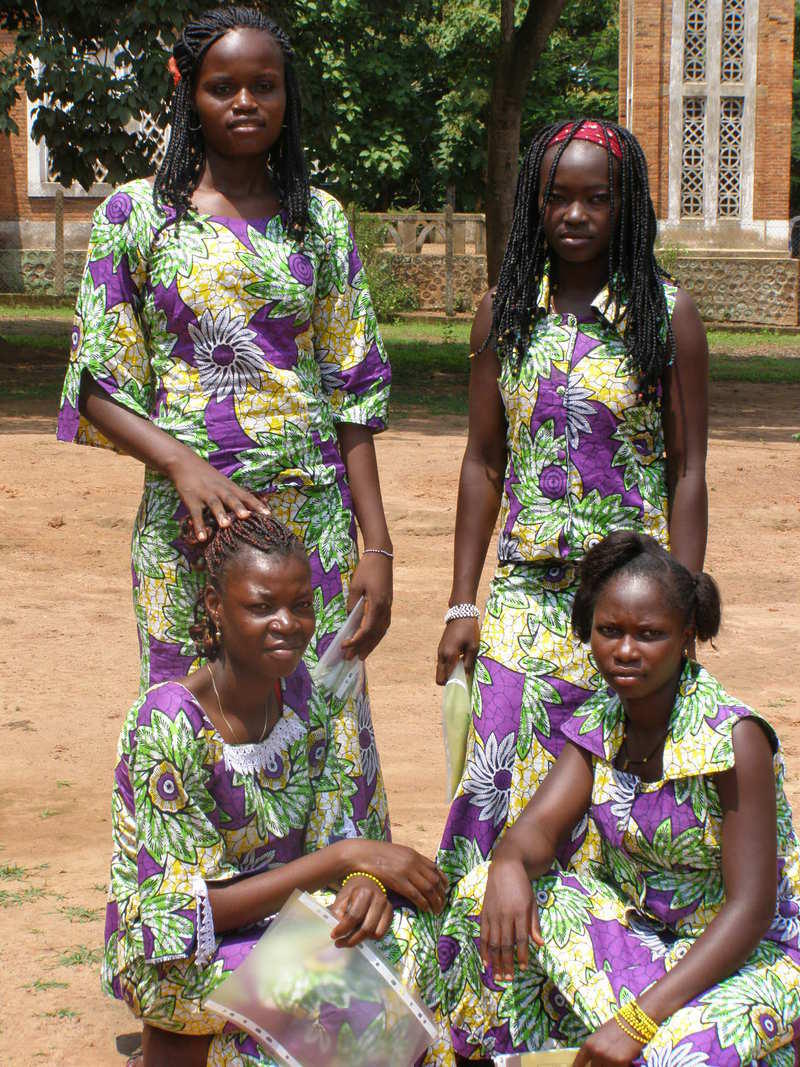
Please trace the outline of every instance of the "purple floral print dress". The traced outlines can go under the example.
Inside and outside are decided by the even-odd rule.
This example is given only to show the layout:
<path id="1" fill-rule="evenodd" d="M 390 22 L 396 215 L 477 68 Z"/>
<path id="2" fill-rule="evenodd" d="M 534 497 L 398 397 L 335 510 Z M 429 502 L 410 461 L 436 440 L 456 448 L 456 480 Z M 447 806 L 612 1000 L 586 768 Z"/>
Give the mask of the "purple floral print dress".
<path id="1" fill-rule="evenodd" d="M 482 622 L 472 690 L 473 716 L 463 775 L 450 810 L 438 860 L 453 881 L 490 856 L 495 842 L 518 817 L 563 747 L 562 724 L 603 683 L 589 652 L 572 634 L 570 619 L 577 582 L 577 566 L 585 552 L 614 529 L 636 529 L 668 545 L 666 459 L 660 400 L 642 401 L 636 376 L 629 370 L 620 329 L 612 325 L 617 311 L 605 289 L 596 296 L 590 318 L 550 313 L 549 281 L 545 276 L 528 350 L 518 367 L 503 361 L 499 382 L 507 424 L 507 463 L 501 509 L 497 564 Z M 580 827 L 564 854 L 576 853 L 576 862 L 597 849 L 595 834 Z M 663 283 L 670 316 L 674 307 L 676 286 Z"/>
<path id="2" fill-rule="evenodd" d="M 57 434 L 60 440 L 110 447 L 110 442 L 79 413 L 81 378 L 87 374 L 117 402 L 179 440 L 237 483 L 270 494 L 273 513 L 299 536 L 309 553 L 315 590 L 316 632 L 305 658 L 312 664 L 344 622 L 350 580 L 358 559 L 352 499 L 335 433 L 339 423 L 358 423 L 378 432 L 385 427 L 391 376 L 360 260 L 346 216 L 335 198 L 312 189 L 309 227 L 302 243 L 287 233 L 284 216 L 244 220 L 191 213 L 178 225 L 154 204 L 152 185 L 141 179 L 122 186 L 96 210 L 74 321 L 72 351 L 64 386 Z M 133 598 L 141 653 L 141 691 L 158 682 L 184 675 L 198 663 L 189 631 L 202 578 L 192 570 L 180 533 L 185 510 L 170 479 L 147 468 L 132 543 Z M 330 702 L 333 736 L 341 760 L 344 822 L 351 832 L 380 838 L 389 832 L 386 799 L 375 744 L 367 687 L 354 699 Z"/>
<path id="3" fill-rule="evenodd" d="M 509 982 L 497 980 L 483 967 L 476 949 L 488 864 L 477 867 L 457 884 L 440 933 L 441 1011 L 450 1017 L 455 1049 L 465 1055 L 497 1055 L 555 1046 L 574 1047 L 612 1017 L 622 1002 L 639 996 L 686 953 L 724 905 L 721 851 L 722 814 L 714 776 L 734 766 L 733 727 L 744 718 L 755 717 L 772 739 L 777 800 L 778 893 L 772 926 L 741 969 L 698 995 L 667 1019 L 634 1063 L 649 1067 L 798 1067 L 800 1056 L 794 1046 L 800 1036 L 800 848 L 783 786 L 785 770 L 777 738 L 764 720 L 734 698 L 698 663 L 686 662 L 664 746 L 662 779 L 649 783 L 612 766 L 625 733 L 620 698 L 603 689 L 588 699 L 563 727 L 564 736 L 593 755 L 594 783 L 589 815 L 599 831 L 600 847 L 597 859 L 565 869 L 558 867 L 533 883 L 545 945 L 540 950 L 531 944 L 532 964 Z"/>

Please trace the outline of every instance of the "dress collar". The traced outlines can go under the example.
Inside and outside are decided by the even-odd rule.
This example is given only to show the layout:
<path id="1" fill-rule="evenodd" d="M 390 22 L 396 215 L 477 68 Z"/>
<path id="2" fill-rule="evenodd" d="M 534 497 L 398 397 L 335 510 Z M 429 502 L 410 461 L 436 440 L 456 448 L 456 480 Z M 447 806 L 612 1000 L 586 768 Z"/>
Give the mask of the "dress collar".
<path id="1" fill-rule="evenodd" d="M 685 660 L 665 742 L 662 763 L 662 780 L 667 780 L 719 773 L 734 766 L 732 728 L 741 718 L 753 716 L 752 710 L 729 696 L 717 680 L 695 661 Z M 574 743 L 602 760 L 613 763 L 620 749 L 625 733 L 624 711 L 619 697 L 610 687 L 599 691 L 581 705 L 563 727 L 564 734 Z"/>
<path id="2" fill-rule="evenodd" d="M 619 328 L 627 312 L 627 300 L 616 301 L 607 284 L 594 297 L 590 304 L 609 325 Z M 544 268 L 536 303 L 536 315 L 551 314 L 551 296 L 553 291 L 551 279 L 551 265 L 548 259 Z"/>

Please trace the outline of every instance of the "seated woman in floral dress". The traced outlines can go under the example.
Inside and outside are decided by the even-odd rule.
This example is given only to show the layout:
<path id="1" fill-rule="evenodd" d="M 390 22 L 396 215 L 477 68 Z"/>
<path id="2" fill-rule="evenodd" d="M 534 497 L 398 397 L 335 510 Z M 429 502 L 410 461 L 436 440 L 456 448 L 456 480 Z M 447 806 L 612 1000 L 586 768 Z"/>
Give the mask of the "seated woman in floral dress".
<path id="1" fill-rule="evenodd" d="M 456 1051 L 471 1058 L 538 1049 L 549 1041 L 562 1046 L 581 1045 L 573 1067 L 738 1067 L 743 1064 L 788 1067 L 800 1062 L 794 1043 L 800 1031 L 800 852 L 783 786 L 784 770 L 777 737 L 765 720 L 734 698 L 686 652 L 695 637 L 708 641 L 718 632 L 721 601 L 709 576 L 692 573 L 648 536 L 618 530 L 587 553 L 571 618 L 578 638 L 591 642 L 592 655 L 608 686 L 586 701 L 565 725 L 566 747 L 523 814 L 497 847 L 491 866 L 478 867 L 459 882 L 444 920 L 439 947 L 445 1010 L 449 1011 Z M 556 849 L 589 814 L 602 841 L 600 858 L 576 872 L 553 865 Z"/>
<path id="2" fill-rule="evenodd" d="M 121 732 L 112 801 L 113 847 L 103 980 L 106 992 L 125 1001 L 144 1022 L 144 1067 L 273 1063 L 246 1034 L 225 1028 L 225 1020 L 204 1008 L 204 1000 L 251 949 L 264 931 L 264 924 L 297 888 L 313 892 L 339 886 L 321 897 L 340 921 L 331 934 L 340 946 L 351 946 L 366 938 L 375 939 L 412 985 L 433 989 L 437 972 L 432 916 L 444 907 L 446 881 L 432 862 L 408 847 L 363 838 L 335 839 L 343 801 L 329 716 L 302 660 L 316 623 L 309 560 L 299 540 L 277 521 L 256 511 L 221 528 L 212 518 L 203 553 L 207 583 L 198 604 L 198 622 L 193 632 L 206 663 L 186 678 L 154 685 L 130 710 Z M 420 909 L 391 908 L 385 888 L 393 890 Z"/>

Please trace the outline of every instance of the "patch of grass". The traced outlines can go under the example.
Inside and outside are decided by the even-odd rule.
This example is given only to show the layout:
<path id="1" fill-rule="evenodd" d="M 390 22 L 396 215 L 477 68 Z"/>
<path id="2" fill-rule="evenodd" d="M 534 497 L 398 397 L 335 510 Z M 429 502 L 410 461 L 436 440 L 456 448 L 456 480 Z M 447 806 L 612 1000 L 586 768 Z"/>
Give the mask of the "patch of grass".
<path id="1" fill-rule="evenodd" d="M 32 983 L 22 988 L 36 992 L 47 991 L 53 989 L 65 989 L 69 987 L 69 983 L 61 981 L 37 979 Z"/>
<path id="2" fill-rule="evenodd" d="M 0 866 L 0 880 L 22 880 L 28 877 L 28 869 L 15 864 L 5 864 Z"/>
<path id="3" fill-rule="evenodd" d="M 46 319 L 67 322 L 71 322 L 74 314 L 75 306 L 74 300 L 55 307 L 45 307 L 21 303 L 17 305 L 0 305 L 0 329 L 4 321 L 22 321 Z"/>
<path id="4" fill-rule="evenodd" d="M 47 819 L 57 815 L 61 813 L 58 809 L 44 808 L 40 813 L 40 819 Z"/>
<path id="5" fill-rule="evenodd" d="M 62 345 L 58 334 L 49 333 L 45 334 L 32 332 L 28 333 L 8 333 L 4 331 L 0 322 L 0 338 L 5 346 L 15 349 L 51 350 L 60 349 Z M 65 344 L 68 339 L 69 335 L 66 331 L 62 337 Z"/>
<path id="6" fill-rule="evenodd" d="M 469 360 L 465 345 L 454 343 L 412 341 L 392 341 L 387 344 L 393 372 L 392 405 L 395 413 L 401 413 L 411 408 L 421 407 L 429 414 L 464 414 L 467 409 L 467 391 L 469 376 Z"/>
<path id="7" fill-rule="evenodd" d="M 80 1018 L 79 1014 L 75 1011 L 67 1008 L 60 1008 L 52 1011 L 40 1013 L 38 1017 L 43 1018 L 47 1018 L 68 1019 L 78 1021 Z"/>
<path id="8" fill-rule="evenodd" d="M 95 921 L 100 917 L 100 909 L 94 908 L 72 906 L 68 906 L 61 909 L 62 914 L 66 915 L 72 923 L 83 923 Z"/>
<path id="9" fill-rule="evenodd" d="M 751 349 L 755 347 L 765 347 L 779 349 L 800 354 L 800 334 L 796 334 L 773 331 L 766 328 L 743 331 L 709 330 L 707 334 L 709 346 L 712 351 Z"/>
<path id="10" fill-rule="evenodd" d="M 712 381 L 736 381 L 756 383 L 793 384 L 800 383 L 800 359 L 793 357 L 767 356 L 733 356 L 712 353 L 710 357 L 710 377 Z"/>
<path id="11" fill-rule="evenodd" d="M 105 884 L 101 883 L 93 883 L 92 888 L 96 891 L 105 894 L 109 888 Z"/>
<path id="12" fill-rule="evenodd" d="M 69 781 L 65 780 L 58 780 L 56 784 L 58 788 L 71 788 L 73 784 Z"/>
<path id="13" fill-rule="evenodd" d="M 408 321 L 380 324 L 380 332 L 387 344 L 395 342 L 423 341 L 433 343 L 458 343 L 468 346 L 471 326 L 468 320 L 455 319 L 448 321 L 444 320 L 440 322 Z"/>
<path id="14" fill-rule="evenodd" d="M 7 890 L 0 890 L 0 908 L 4 908 L 17 907 L 40 899 L 50 894 L 47 890 L 40 887 L 31 887 L 14 892 Z"/>
<path id="15" fill-rule="evenodd" d="M 95 966 L 101 961 L 103 953 L 101 949 L 92 949 L 84 945 L 80 945 L 70 952 L 64 952 L 59 958 L 60 965 L 65 966 L 79 966 L 88 965 Z"/>

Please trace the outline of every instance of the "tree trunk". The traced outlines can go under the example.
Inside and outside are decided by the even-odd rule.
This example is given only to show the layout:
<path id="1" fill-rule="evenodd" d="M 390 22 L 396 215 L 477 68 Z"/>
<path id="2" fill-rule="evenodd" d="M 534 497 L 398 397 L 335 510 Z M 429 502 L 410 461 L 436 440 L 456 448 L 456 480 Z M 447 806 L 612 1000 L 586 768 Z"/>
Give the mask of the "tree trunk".
<path id="1" fill-rule="evenodd" d="M 523 104 L 533 71 L 560 16 L 566 0 L 529 0 L 528 10 L 521 24 L 514 29 L 514 0 L 501 0 L 501 39 L 496 60 L 489 108 L 486 201 L 487 272 L 490 286 L 496 283 L 513 216 L 514 195 L 519 158 L 521 118 Z"/>
<path id="2" fill-rule="evenodd" d="M 496 76 L 491 96 L 488 133 L 486 219 L 487 271 L 490 287 L 496 284 L 513 215 L 515 188 L 519 157 L 522 102 L 506 92 Z"/>

